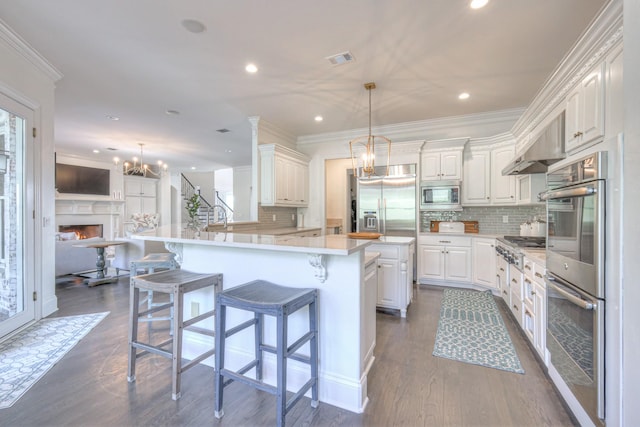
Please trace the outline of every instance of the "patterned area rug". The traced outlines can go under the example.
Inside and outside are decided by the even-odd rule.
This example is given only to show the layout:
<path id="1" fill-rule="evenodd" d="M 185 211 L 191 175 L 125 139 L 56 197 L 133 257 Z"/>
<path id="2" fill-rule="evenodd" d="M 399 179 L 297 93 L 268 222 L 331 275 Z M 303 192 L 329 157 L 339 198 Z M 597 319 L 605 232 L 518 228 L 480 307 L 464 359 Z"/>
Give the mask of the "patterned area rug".
<path id="1" fill-rule="evenodd" d="M 483 292 L 445 288 L 433 355 L 472 364 L 494 368 L 517 373 L 524 373 L 493 296 L 490 291 Z"/>
<path id="2" fill-rule="evenodd" d="M 21 332 L 0 344 L 0 409 L 10 407 L 93 328 L 110 313 L 108 312 L 47 319 L 43 319 Z"/>

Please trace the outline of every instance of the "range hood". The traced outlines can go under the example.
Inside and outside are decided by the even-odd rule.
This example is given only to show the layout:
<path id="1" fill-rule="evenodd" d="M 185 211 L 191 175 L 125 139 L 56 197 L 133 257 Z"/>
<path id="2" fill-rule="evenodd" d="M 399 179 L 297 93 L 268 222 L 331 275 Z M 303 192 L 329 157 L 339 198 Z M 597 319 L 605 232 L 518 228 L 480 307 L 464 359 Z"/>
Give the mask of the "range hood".
<path id="1" fill-rule="evenodd" d="M 564 112 L 551 122 L 538 137 L 532 145 L 528 147 L 524 153 L 518 156 L 506 167 L 502 171 L 502 175 L 517 175 L 537 173 L 546 173 L 549 165 L 565 158 L 564 141 L 565 125 L 565 117 Z"/>

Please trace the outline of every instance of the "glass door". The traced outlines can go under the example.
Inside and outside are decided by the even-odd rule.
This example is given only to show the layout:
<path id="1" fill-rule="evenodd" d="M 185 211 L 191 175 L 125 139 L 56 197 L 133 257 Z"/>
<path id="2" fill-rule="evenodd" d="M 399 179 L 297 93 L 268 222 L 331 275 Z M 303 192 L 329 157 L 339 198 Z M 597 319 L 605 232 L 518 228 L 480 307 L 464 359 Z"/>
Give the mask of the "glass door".
<path id="1" fill-rule="evenodd" d="M 29 161 L 32 150 L 33 138 L 29 136 L 33 121 L 33 111 L 0 93 L 0 338 L 12 332 L 35 319 L 33 253 L 34 255 L 33 226 L 34 199 L 33 188 L 33 170 Z"/>

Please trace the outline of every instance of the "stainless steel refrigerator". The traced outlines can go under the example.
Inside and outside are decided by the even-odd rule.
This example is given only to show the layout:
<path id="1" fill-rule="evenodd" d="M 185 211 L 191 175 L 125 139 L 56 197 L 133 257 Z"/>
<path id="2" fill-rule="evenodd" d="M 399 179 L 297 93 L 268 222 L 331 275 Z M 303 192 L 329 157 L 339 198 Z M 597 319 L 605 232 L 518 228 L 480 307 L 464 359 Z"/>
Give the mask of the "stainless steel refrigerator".
<path id="1" fill-rule="evenodd" d="M 357 222 L 357 232 L 378 232 L 388 236 L 401 236 L 416 237 L 416 164 L 392 165 L 388 176 L 374 176 L 357 178 L 357 193 L 356 200 Z M 387 171 L 385 166 L 380 172 L 382 174 Z"/>

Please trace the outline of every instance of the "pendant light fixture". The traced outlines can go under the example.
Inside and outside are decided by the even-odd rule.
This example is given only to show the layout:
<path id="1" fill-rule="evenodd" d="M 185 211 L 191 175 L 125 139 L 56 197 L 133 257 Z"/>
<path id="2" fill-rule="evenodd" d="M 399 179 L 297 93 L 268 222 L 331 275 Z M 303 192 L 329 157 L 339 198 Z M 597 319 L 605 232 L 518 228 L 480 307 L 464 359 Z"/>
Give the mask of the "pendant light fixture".
<path id="1" fill-rule="evenodd" d="M 358 175 L 358 169 L 361 169 L 363 175 L 370 176 L 375 174 L 375 156 L 376 146 L 384 151 L 386 145 L 386 169 L 385 176 L 389 175 L 389 166 L 391 147 L 391 140 L 383 136 L 377 136 L 372 134 L 371 119 L 371 91 L 377 87 L 374 82 L 364 83 L 365 88 L 369 93 L 369 130 L 368 135 L 355 138 L 349 142 L 350 151 L 354 175 Z"/>

